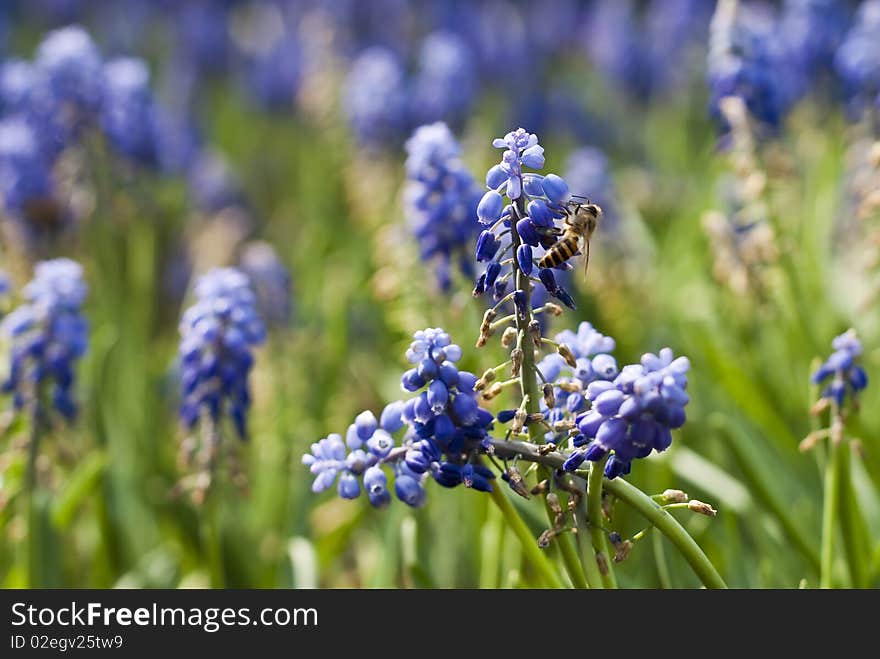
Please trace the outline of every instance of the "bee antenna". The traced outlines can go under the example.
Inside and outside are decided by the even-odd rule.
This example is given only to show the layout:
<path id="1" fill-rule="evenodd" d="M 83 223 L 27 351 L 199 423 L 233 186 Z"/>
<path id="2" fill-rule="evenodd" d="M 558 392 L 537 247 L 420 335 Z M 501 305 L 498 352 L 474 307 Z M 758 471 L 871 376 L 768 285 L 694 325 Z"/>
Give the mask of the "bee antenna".
<path id="1" fill-rule="evenodd" d="M 587 196 L 579 195 L 571 195 L 571 198 L 576 199 L 582 200 L 585 202 L 589 203 L 589 199 Z"/>

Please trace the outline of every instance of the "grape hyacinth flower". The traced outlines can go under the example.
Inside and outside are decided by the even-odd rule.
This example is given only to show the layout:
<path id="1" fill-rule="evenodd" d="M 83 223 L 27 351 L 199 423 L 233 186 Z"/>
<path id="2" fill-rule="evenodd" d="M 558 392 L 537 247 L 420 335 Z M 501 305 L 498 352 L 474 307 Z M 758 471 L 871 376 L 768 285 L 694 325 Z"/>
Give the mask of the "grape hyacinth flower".
<path id="1" fill-rule="evenodd" d="M 97 47 L 87 32 L 81 26 L 73 25 L 50 32 L 38 46 L 34 63 L 43 99 L 57 108 L 56 112 L 66 115 L 65 127 L 76 128 L 78 123 L 94 115 L 100 107 L 103 98 L 105 78 L 102 59 Z"/>
<path id="2" fill-rule="evenodd" d="M 408 122 L 406 86 L 405 74 L 398 58 L 391 50 L 378 46 L 364 50 L 353 63 L 345 86 L 346 92 L 344 104 L 352 130 L 361 143 L 371 146 L 380 146 L 396 142 L 405 130 Z"/>
<path id="3" fill-rule="evenodd" d="M 13 217 L 25 221 L 39 217 L 44 219 L 44 211 L 54 206 L 54 189 L 51 171 L 51 163 L 46 160 L 34 131 L 30 124 L 20 117 L 13 117 L 0 121 L 0 193 L 6 212 Z"/>
<path id="4" fill-rule="evenodd" d="M 218 432 L 221 419 L 229 417 L 240 439 L 246 439 L 246 421 L 250 400 L 248 376 L 254 360 L 253 349 L 265 339 L 265 329 L 256 308 L 256 299 L 245 274 L 235 268 L 217 268 L 200 277 L 195 286 L 196 302 L 183 315 L 180 325 L 181 340 L 179 349 L 180 371 L 183 398 L 180 413 L 184 425 L 191 430 L 201 421 L 210 423 L 210 431 Z"/>
<path id="5" fill-rule="evenodd" d="M 648 354 L 643 356 L 640 364 L 626 365 L 613 380 L 596 380 L 587 387 L 586 394 L 591 403 L 590 411 L 577 417 L 577 427 L 584 439 L 593 441 L 569 456 L 564 467 L 567 471 L 575 469 L 586 460 L 597 462 L 611 454 L 605 466 L 605 476 L 611 479 L 630 472 L 632 459 L 647 457 L 653 450 L 664 451 L 671 445 L 671 430 L 681 427 L 686 419 L 684 408 L 689 400 L 686 390 L 689 361 L 686 357 L 675 358 L 670 348 L 663 348 L 658 355 Z"/>
<path id="6" fill-rule="evenodd" d="M 574 300 L 559 282 L 551 267 L 540 267 L 542 253 L 556 243 L 571 195 L 567 183 L 559 175 L 524 172 L 522 168 L 539 169 L 544 166 L 544 152 L 536 136 L 521 128 L 493 141 L 493 147 L 504 149 L 501 162 L 486 173 L 486 185 L 489 191 L 484 194 L 477 207 L 477 219 L 485 227 L 477 239 L 476 260 L 488 264 L 477 281 L 473 293 L 476 297 L 491 289 L 499 303 L 511 297 L 516 298 L 518 289 L 508 294 L 507 288 L 516 271 L 521 271 L 528 279 L 528 285 L 539 284 L 567 306 L 574 309 Z M 554 267 L 560 270 L 571 269 L 566 260 Z M 484 344 L 488 334 L 482 331 L 479 346 Z M 489 315 L 494 316 L 497 310 L 492 309 Z"/>
<path id="7" fill-rule="evenodd" d="M 467 112 L 473 100 L 476 87 L 474 55 L 465 41 L 455 33 L 439 31 L 426 36 L 419 55 L 419 70 L 413 83 L 411 102 L 416 121 L 423 123 L 441 120 L 457 125 Z"/>
<path id="8" fill-rule="evenodd" d="M 151 91 L 149 87 L 149 72 L 144 61 L 136 58 L 119 58 L 108 63 L 105 68 L 106 89 L 101 111 L 101 126 L 111 142 L 120 152 L 137 162 L 149 167 L 155 167 L 158 163 L 158 151 L 157 120 Z"/>
<path id="9" fill-rule="evenodd" d="M 68 421 L 75 419 L 77 407 L 73 394 L 75 379 L 74 368 L 77 361 L 85 353 L 88 342 L 88 326 L 81 309 L 88 290 L 83 278 L 82 266 L 71 260 L 63 258 L 37 263 L 33 280 L 25 286 L 23 293 L 25 302 L 3 319 L 0 329 L 11 345 L 11 362 L 8 376 L 2 387 L 4 393 L 12 394 L 14 410 L 29 409 L 36 423 L 46 412 L 42 405 L 47 404 Z"/>
<path id="10" fill-rule="evenodd" d="M 388 404 L 378 419 L 369 411 L 361 412 L 348 428 L 344 442 L 341 435 L 332 434 L 312 445 L 311 452 L 303 456 L 303 462 L 315 476 L 312 490 L 319 493 L 337 483 L 337 492 L 342 498 L 355 499 L 364 491 L 373 507 L 385 507 L 391 500 L 388 474 L 393 474 L 393 487 L 396 498 L 413 507 L 419 507 L 426 502 L 425 482 L 430 477 L 441 486 L 450 487 L 461 485 L 481 491 L 491 491 L 494 473 L 479 461 L 478 455 L 486 451 L 488 432 L 492 427 L 493 415 L 479 406 L 474 386 L 478 379 L 472 374 L 458 369 L 456 365 L 462 354 L 460 347 L 452 343 L 448 334 L 440 328 L 430 328 L 415 333 L 414 339 L 406 353 L 407 361 L 414 366 L 404 373 L 401 380 L 402 388 L 416 396 Z"/>
<path id="11" fill-rule="evenodd" d="M 611 355 L 615 348 L 615 340 L 598 332 L 589 322 L 583 321 L 576 332 L 565 330 L 555 335 L 553 339 L 556 344 L 565 346 L 567 351 L 566 358 L 557 352 L 546 355 L 536 366 L 543 381 L 553 384 L 552 407 L 547 405 L 547 395 L 542 400 L 541 410 L 551 427 L 544 437 L 549 442 L 560 443 L 565 433 L 552 431 L 553 424 L 563 421 L 565 417 L 585 411 L 589 404 L 585 396 L 585 392 L 589 384 L 597 380 L 613 380 L 618 374 L 616 359 Z"/>
<path id="12" fill-rule="evenodd" d="M 786 91 L 781 49 L 774 38 L 775 23 L 771 14 L 759 8 L 729 0 L 720 0 L 711 24 L 707 68 L 708 81 L 710 92 L 710 113 L 724 136 L 731 130 L 721 108 L 722 100 L 730 95 L 742 98 L 751 116 L 765 132 L 773 133 L 780 128 L 785 110 L 785 102 L 791 95 Z"/>
<path id="13" fill-rule="evenodd" d="M 855 402 L 859 393 L 866 388 L 868 381 L 867 375 L 863 367 L 857 363 L 862 353 L 862 345 L 854 330 L 851 329 L 833 339 L 832 344 L 834 351 L 829 357 L 812 375 L 811 379 L 813 383 L 823 387 L 820 394 L 820 398 L 827 401 L 833 401 L 839 408 L 843 407 L 846 400 L 850 399 Z"/>
<path id="14" fill-rule="evenodd" d="M 419 245 L 420 255 L 424 261 L 437 261 L 437 275 L 440 288 L 445 291 L 450 287 L 453 261 L 458 263 L 466 277 L 473 277 L 473 268 L 470 253 L 476 233 L 476 210 L 480 195 L 479 187 L 460 159 L 460 147 L 446 124 L 439 122 L 419 127 L 406 143 L 407 158 L 405 166 L 408 180 L 404 193 L 407 218 Z"/>
<path id="15" fill-rule="evenodd" d="M 291 283 L 290 273 L 271 244 L 261 241 L 252 241 L 243 246 L 239 259 L 239 268 L 247 275 L 257 299 L 257 306 L 260 316 L 268 327 L 284 327 L 289 326 L 292 314 Z"/>
<path id="16" fill-rule="evenodd" d="M 852 26 L 835 55 L 835 68 L 850 99 L 850 114 L 854 117 L 860 117 L 863 109 L 869 106 L 874 97 L 880 98 L 880 0 L 866 0 L 860 6 Z"/>

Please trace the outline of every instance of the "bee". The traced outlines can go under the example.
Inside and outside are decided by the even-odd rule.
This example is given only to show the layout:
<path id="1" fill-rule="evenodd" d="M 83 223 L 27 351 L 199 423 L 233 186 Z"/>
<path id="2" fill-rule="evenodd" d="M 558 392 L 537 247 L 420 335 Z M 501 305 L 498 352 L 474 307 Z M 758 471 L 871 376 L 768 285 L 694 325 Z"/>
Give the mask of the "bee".
<path id="1" fill-rule="evenodd" d="M 590 241 L 593 234 L 598 225 L 598 221 L 602 211 L 600 207 L 583 197 L 573 197 L 566 207 L 565 214 L 565 225 L 558 240 L 549 247 L 539 262 L 539 267 L 544 268 L 557 267 L 580 252 L 580 241 L 584 240 L 584 271 L 585 277 L 590 255 Z"/>

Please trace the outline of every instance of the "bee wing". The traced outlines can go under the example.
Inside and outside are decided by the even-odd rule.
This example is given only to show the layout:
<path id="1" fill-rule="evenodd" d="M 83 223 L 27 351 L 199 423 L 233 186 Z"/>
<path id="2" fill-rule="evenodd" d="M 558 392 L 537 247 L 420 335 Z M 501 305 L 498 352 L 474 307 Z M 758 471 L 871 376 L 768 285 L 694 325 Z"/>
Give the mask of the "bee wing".
<path id="1" fill-rule="evenodd" d="M 589 265 L 590 253 L 590 239 L 585 237 L 584 242 L 584 256 L 583 277 L 586 282 L 588 263 Z"/>

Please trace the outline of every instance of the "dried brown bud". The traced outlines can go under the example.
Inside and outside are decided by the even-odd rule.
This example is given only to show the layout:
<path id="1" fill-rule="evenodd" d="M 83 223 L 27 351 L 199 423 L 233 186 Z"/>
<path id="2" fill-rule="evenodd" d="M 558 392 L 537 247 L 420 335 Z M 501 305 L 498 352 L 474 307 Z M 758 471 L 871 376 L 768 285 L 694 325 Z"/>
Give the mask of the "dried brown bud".
<path id="1" fill-rule="evenodd" d="M 555 407 L 555 395 L 553 385 L 549 383 L 545 383 L 543 386 L 543 395 L 544 401 L 547 407 L 551 409 Z"/>
<path id="2" fill-rule="evenodd" d="M 555 443 L 549 442 L 539 446 L 538 449 L 538 453 L 543 456 L 555 451 L 557 447 Z"/>
<path id="3" fill-rule="evenodd" d="M 512 377 L 517 377 L 519 376 L 523 360 L 523 351 L 519 348 L 514 348 L 511 352 L 511 371 Z"/>
<path id="4" fill-rule="evenodd" d="M 557 386 L 562 390 L 568 393 L 581 393 L 583 389 L 582 383 L 578 379 L 574 379 L 569 381 L 563 381 L 555 383 L 555 386 Z"/>
<path id="5" fill-rule="evenodd" d="M 548 484 L 548 480 L 544 479 L 535 485 L 531 490 L 531 494 L 536 496 L 542 494 L 547 490 Z"/>
<path id="6" fill-rule="evenodd" d="M 619 563 L 625 560 L 629 555 L 634 544 L 629 540 L 623 540 L 614 545 L 615 550 L 614 559 L 613 557 L 614 562 Z"/>
<path id="7" fill-rule="evenodd" d="M 501 383 L 496 382 L 489 387 L 488 390 L 484 391 L 482 395 L 483 400 L 489 401 L 493 399 L 499 395 L 503 390 Z"/>
<path id="8" fill-rule="evenodd" d="M 537 539 L 537 546 L 542 549 L 547 548 L 552 540 L 556 535 L 556 531 L 553 529 L 548 529 L 543 532 L 540 535 Z"/>
<path id="9" fill-rule="evenodd" d="M 575 421 L 572 419 L 567 419 L 558 421 L 553 424 L 553 428 L 554 432 L 560 433 L 569 431 L 575 427 Z"/>
<path id="10" fill-rule="evenodd" d="M 689 496 L 683 491 L 675 489 L 668 489 L 663 492 L 661 496 L 666 503 L 683 503 L 689 501 Z"/>
<path id="11" fill-rule="evenodd" d="M 509 348 L 516 342 L 517 336 L 517 331 L 515 327 L 507 327 L 503 333 L 501 339 L 501 343 L 504 348 Z"/>
<path id="12" fill-rule="evenodd" d="M 570 348 L 565 344 L 560 344 L 557 348 L 557 352 L 563 357 L 566 362 L 566 364 L 573 368 L 577 368 L 576 359 Z"/>
<path id="13" fill-rule="evenodd" d="M 539 321 L 533 319 L 529 324 L 527 328 L 528 335 L 531 336 L 536 348 L 540 350 L 541 344 L 541 329 Z"/>
<path id="14" fill-rule="evenodd" d="M 514 492 L 525 499 L 529 499 L 530 497 L 529 493 L 524 483 L 523 476 L 516 467 L 511 466 L 507 468 L 506 474 L 507 476 L 507 481 Z"/>
<path id="15" fill-rule="evenodd" d="M 474 386 L 474 391 L 482 391 L 487 385 L 495 380 L 496 376 L 494 369 L 487 369 L 477 381 Z"/>
<path id="16" fill-rule="evenodd" d="M 527 414 L 525 410 L 520 408 L 515 411 L 514 417 L 511 424 L 511 430 L 514 434 L 518 434 L 522 432 L 525 422 L 527 418 Z"/>
<path id="17" fill-rule="evenodd" d="M 561 306 L 551 302 L 548 302 L 544 305 L 546 312 L 554 316 L 562 316 L 563 310 Z"/>
<path id="18" fill-rule="evenodd" d="M 717 511 L 709 504 L 696 500 L 692 500 L 688 502 L 688 507 L 691 511 L 711 517 L 715 517 L 717 515 Z"/>
<path id="19" fill-rule="evenodd" d="M 527 415 L 525 425 L 528 425 L 535 422 L 539 422 L 544 420 L 545 416 L 543 413 L 535 413 Z"/>

